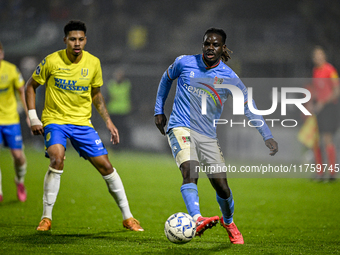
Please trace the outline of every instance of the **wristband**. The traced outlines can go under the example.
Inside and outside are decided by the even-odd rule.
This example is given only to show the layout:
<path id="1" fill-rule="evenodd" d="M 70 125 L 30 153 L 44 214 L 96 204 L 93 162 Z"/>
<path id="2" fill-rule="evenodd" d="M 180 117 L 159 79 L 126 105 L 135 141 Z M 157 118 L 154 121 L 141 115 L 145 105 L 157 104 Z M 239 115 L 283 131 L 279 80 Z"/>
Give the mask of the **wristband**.
<path id="1" fill-rule="evenodd" d="M 30 120 L 32 121 L 34 119 L 38 119 L 38 117 L 35 109 L 30 109 L 32 110 L 28 110 L 28 115 Z"/>

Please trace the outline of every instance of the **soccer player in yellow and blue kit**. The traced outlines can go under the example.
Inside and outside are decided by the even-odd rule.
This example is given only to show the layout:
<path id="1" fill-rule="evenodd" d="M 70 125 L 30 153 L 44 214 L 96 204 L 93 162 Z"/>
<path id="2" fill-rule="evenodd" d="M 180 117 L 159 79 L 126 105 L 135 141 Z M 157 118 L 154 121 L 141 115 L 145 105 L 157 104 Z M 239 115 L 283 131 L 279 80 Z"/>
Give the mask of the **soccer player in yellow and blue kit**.
<path id="1" fill-rule="evenodd" d="M 196 170 L 202 166 L 214 167 L 222 169 L 226 166 L 218 143 L 214 121 L 220 118 L 223 109 L 224 103 L 231 94 L 229 90 L 218 85 L 225 84 L 230 84 L 240 89 L 243 95 L 245 114 L 261 134 L 266 146 L 271 150 L 270 155 L 275 155 L 278 150 L 278 146 L 262 116 L 258 116 L 250 112 L 248 104 L 253 102 L 247 102 L 247 91 L 244 85 L 232 69 L 225 64 L 230 57 L 225 44 L 226 40 L 226 33 L 221 29 L 211 28 L 206 31 L 203 37 L 202 54 L 180 56 L 175 61 L 164 73 L 159 84 L 155 107 L 155 124 L 161 133 L 168 136 L 168 140 L 174 157 L 183 177 L 181 192 L 188 212 L 196 222 L 196 235 L 201 236 L 206 229 L 215 226 L 219 220 L 221 224 L 227 231 L 232 244 L 244 244 L 244 238 L 233 221 L 234 201 L 232 193 L 227 181 L 226 172 L 213 172 L 207 175 L 216 192 L 216 198 L 223 216 L 203 217 L 200 211 L 198 191 L 197 187 L 198 177 Z M 177 87 L 172 111 L 166 133 L 164 129 L 167 121 L 164 111 L 164 105 L 174 79 L 177 79 Z M 206 101 L 206 114 L 202 113 L 203 95 L 212 95 Z M 258 120 L 262 121 L 263 125 L 257 124 Z"/>
<path id="2" fill-rule="evenodd" d="M 19 200 L 23 202 L 26 201 L 27 197 L 26 190 L 24 184 L 24 180 L 26 173 L 26 158 L 23 149 L 23 144 L 19 116 L 17 109 L 17 102 L 15 92 L 17 92 L 27 115 L 27 109 L 25 101 L 24 88 L 24 80 L 19 70 L 15 65 L 4 60 L 4 52 L 2 44 L 0 42 L 0 144 L 4 143 L 5 146 L 10 148 L 11 154 L 14 160 L 14 165 L 16 174 L 15 181 L 17 188 L 17 195 Z M 1 171 L 0 171 L 0 203 L 3 199 Z M 27 118 L 27 123 L 29 123 L 28 116 Z"/>
<path id="3" fill-rule="evenodd" d="M 60 186 L 60 178 L 63 172 L 67 137 L 80 156 L 88 160 L 99 171 L 106 183 L 110 193 L 121 210 L 123 217 L 123 226 L 133 231 L 144 231 L 140 224 L 132 215 L 122 182 L 116 170 L 112 166 L 108 158 L 108 153 L 97 133 L 94 129 L 91 122 L 92 102 L 100 114 L 111 134 L 111 141 L 115 144 L 119 143 L 119 134 L 117 129 L 110 119 L 100 88 L 103 84 L 100 60 L 83 49 L 87 43 L 85 23 L 79 21 L 69 21 L 64 28 L 66 49 L 55 52 L 49 55 L 39 64 L 26 86 L 26 98 L 32 133 L 36 135 L 44 135 L 46 151 L 50 160 L 50 164 L 44 180 L 43 214 L 37 230 L 42 231 L 50 230 L 52 221 L 52 211 Z M 40 122 L 35 109 L 36 88 L 46 84 L 45 104 Z"/>

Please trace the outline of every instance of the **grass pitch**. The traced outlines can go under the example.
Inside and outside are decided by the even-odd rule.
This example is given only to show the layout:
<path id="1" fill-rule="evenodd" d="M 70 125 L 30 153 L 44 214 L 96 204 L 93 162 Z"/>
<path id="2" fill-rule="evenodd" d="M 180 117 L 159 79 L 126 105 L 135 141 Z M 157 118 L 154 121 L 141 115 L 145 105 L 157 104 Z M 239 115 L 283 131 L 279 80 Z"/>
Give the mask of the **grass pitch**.
<path id="1" fill-rule="evenodd" d="M 12 161 L 8 150 L 0 150 L 4 200 L 0 205 L 0 254 L 177 254 L 333 254 L 340 253 L 340 182 L 330 183 L 316 183 L 306 179 L 241 178 L 229 179 L 235 201 L 235 214 L 234 219 L 245 240 L 245 245 L 231 245 L 226 232 L 220 225 L 206 231 L 202 238 L 196 238 L 184 245 L 171 244 L 166 238 L 163 230 L 165 220 L 173 213 L 186 210 L 180 191 L 181 176 L 171 155 L 164 155 L 144 153 L 109 152 L 110 159 L 122 178 L 133 214 L 141 223 L 146 232 L 131 232 L 123 228 L 121 213 L 108 192 L 104 181 L 96 170 L 89 163 L 78 156 L 71 147 L 67 150 L 64 173 L 61 178 L 61 188 L 54 208 L 52 230 L 46 233 L 38 233 L 35 229 L 40 220 L 42 209 L 43 181 L 49 162 L 44 156 L 43 151 L 36 151 L 30 147 L 25 150 L 28 161 L 28 170 L 26 181 L 28 199 L 25 203 L 17 202 Z M 202 214 L 207 216 L 220 215 L 214 192 L 207 179 L 200 179 L 198 184 Z"/>

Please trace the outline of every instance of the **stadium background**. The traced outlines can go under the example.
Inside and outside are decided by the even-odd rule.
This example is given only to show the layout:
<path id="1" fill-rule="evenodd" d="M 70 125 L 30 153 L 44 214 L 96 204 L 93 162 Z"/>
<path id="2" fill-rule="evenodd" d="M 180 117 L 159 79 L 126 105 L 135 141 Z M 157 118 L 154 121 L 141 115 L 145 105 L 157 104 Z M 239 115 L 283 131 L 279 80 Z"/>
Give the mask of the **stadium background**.
<path id="1" fill-rule="evenodd" d="M 340 67 L 340 43 L 340 2 L 329 0 L 296 0 L 277 1 L 261 0 L 257 1 L 243 0 L 236 1 L 226 0 L 205 1 L 201 0 L 190 1 L 168 0 L 157 1 L 109 0 L 53 0 L 49 1 L 37 0 L 0 0 L 0 37 L 5 49 L 5 59 L 16 64 L 20 68 L 26 81 L 39 62 L 48 54 L 64 47 L 63 40 L 63 26 L 71 19 L 79 19 L 85 22 L 88 28 L 88 41 L 86 49 L 101 59 L 104 78 L 103 90 L 105 95 L 105 84 L 117 68 L 124 67 L 127 77 L 132 81 L 133 123 L 131 150 L 142 150 L 154 152 L 170 152 L 166 140 L 159 133 L 154 125 L 153 110 L 158 83 L 163 72 L 178 55 L 201 53 L 202 35 L 206 29 L 213 26 L 223 28 L 228 36 L 227 45 L 233 52 L 230 66 L 243 78 L 299 78 L 310 77 L 312 68 L 311 51 L 314 45 L 322 45 L 328 53 L 328 59 L 339 71 Z M 227 157 L 255 159 L 268 159 L 266 151 L 259 135 L 251 144 L 245 141 L 252 138 L 256 131 L 247 132 L 247 128 L 225 129 L 221 142 Z M 305 155 L 306 149 L 295 139 L 302 122 L 300 112 L 295 108 L 290 111 L 290 118 L 298 119 L 300 126 L 293 128 L 273 127 L 272 131 L 280 146 L 280 152 L 273 160 L 299 161 L 309 158 Z M 269 106 L 271 88 L 259 85 L 255 90 L 255 99 L 259 108 Z M 93 121 L 105 144 L 109 147 L 107 130 L 97 114 L 94 110 Z M 22 128 L 26 145 L 32 144 L 38 148 L 42 147 L 42 139 L 33 139 L 25 125 Z M 174 85 L 166 106 L 167 117 L 170 114 L 174 89 Z M 43 89 L 39 90 L 38 108 L 41 112 L 43 100 Z M 338 147 L 339 135 L 336 135 Z M 292 86 L 288 83 L 283 86 Z"/>

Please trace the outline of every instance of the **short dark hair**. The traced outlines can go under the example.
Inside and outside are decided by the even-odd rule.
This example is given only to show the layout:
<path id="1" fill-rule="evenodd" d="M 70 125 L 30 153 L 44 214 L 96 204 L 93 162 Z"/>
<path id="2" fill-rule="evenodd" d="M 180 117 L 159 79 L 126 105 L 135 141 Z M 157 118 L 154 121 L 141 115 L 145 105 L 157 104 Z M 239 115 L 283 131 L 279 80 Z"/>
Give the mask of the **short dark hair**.
<path id="1" fill-rule="evenodd" d="M 65 37 L 67 36 L 70 31 L 83 31 L 86 36 L 86 26 L 84 22 L 77 20 L 71 20 L 65 25 L 64 30 Z"/>
<path id="2" fill-rule="evenodd" d="M 203 41 L 204 39 L 204 38 L 207 34 L 214 33 L 220 35 L 222 37 L 222 41 L 224 45 L 226 42 L 227 36 L 223 29 L 215 28 L 209 28 L 205 33 L 203 37 Z"/>

